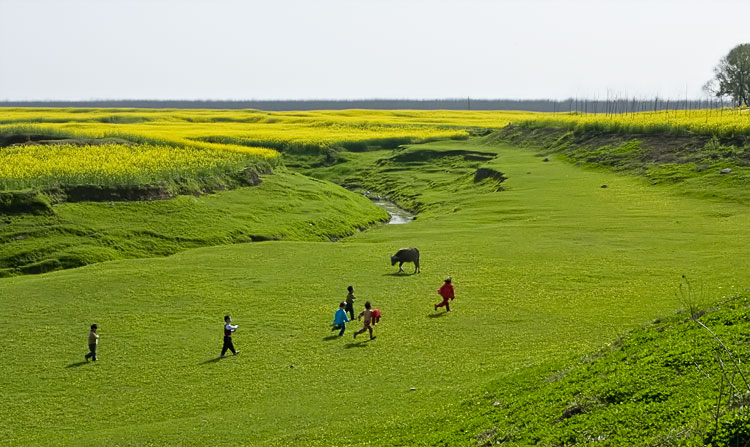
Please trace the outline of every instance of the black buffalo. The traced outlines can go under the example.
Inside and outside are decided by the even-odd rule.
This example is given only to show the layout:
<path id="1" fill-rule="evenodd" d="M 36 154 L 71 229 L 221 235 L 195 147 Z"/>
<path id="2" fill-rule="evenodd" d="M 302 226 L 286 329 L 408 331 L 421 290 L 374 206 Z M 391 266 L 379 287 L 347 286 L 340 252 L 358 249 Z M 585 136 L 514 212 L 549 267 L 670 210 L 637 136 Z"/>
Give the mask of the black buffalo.
<path id="1" fill-rule="evenodd" d="M 399 272 L 404 272 L 402 267 L 403 263 L 408 262 L 413 262 L 415 266 L 415 274 L 420 272 L 419 256 L 420 258 L 419 250 L 416 248 L 406 248 L 398 250 L 396 254 L 391 256 L 391 264 L 394 265 L 398 262 L 399 264 Z"/>

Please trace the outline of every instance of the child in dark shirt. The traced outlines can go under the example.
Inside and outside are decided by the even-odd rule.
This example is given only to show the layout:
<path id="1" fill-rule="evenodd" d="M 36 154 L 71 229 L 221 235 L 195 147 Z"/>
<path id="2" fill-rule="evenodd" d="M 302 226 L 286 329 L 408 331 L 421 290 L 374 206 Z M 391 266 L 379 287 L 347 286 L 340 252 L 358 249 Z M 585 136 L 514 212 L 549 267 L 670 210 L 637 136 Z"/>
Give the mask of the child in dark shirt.
<path id="1" fill-rule="evenodd" d="M 224 328 L 224 340 L 220 358 L 224 358 L 227 350 L 231 351 L 234 356 L 240 353 L 235 348 L 232 341 L 232 335 L 237 329 L 239 325 L 231 325 L 231 316 L 227 315 L 224 318 L 225 323 Z"/>
<path id="2" fill-rule="evenodd" d="M 87 362 L 91 357 L 92 361 L 97 361 L 97 351 L 99 335 L 96 332 L 98 328 L 98 324 L 92 324 L 90 327 L 90 332 L 88 338 L 88 344 L 90 352 L 84 356 Z"/>
<path id="3" fill-rule="evenodd" d="M 350 319 L 354 321 L 354 314 L 353 303 L 355 300 L 354 291 L 353 286 L 348 286 L 347 291 L 348 289 L 348 293 L 346 299 L 346 309 L 345 309 L 350 315 Z"/>

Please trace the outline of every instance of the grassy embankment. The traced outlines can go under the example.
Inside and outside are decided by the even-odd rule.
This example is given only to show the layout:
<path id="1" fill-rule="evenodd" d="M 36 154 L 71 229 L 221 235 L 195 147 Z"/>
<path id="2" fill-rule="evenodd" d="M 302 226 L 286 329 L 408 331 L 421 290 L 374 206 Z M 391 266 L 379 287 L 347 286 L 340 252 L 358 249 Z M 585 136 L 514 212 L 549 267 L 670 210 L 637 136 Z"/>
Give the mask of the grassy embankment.
<path id="1" fill-rule="evenodd" d="M 565 126 L 560 123 L 548 123 L 557 127 L 541 127 L 540 123 L 524 122 L 504 128 L 495 136 L 498 140 L 521 146 L 532 146 L 540 148 L 542 154 L 559 153 L 570 162 L 592 168 L 625 173 L 644 177 L 651 183 L 669 188 L 680 194 L 686 194 L 700 198 L 719 198 L 727 201 L 750 203 L 750 139 L 742 133 L 706 134 L 681 132 L 675 131 L 668 134 L 659 133 L 654 130 L 638 132 L 619 129 L 602 130 L 584 125 L 576 127 Z"/>
<path id="2" fill-rule="evenodd" d="M 681 273 L 702 280 L 711 299 L 738 294 L 750 281 L 750 265 L 742 254 L 750 239 L 746 229 L 750 211 L 744 204 L 688 197 L 630 176 L 577 168 L 554 156 L 546 163 L 527 150 L 472 140 L 359 153 L 343 153 L 339 163 L 326 167 L 303 160 L 297 165 L 318 176 L 387 193 L 422 213 L 416 221 L 406 226 L 382 226 L 337 243 L 267 242 L 190 250 L 168 258 L 117 261 L 40 276 L 0 280 L 1 322 L 10 349 L 3 351 L 4 407 L 0 414 L 2 438 L 21 444 L 97 442 L 125 445 L 176 443 L 195 444 L 234 442 L 265 445 L 472 445 L 477 434 L 497 441 L 509 433 L 519 445 L 535 436 L 549 446 L 567 439 L 545 430 L 555 423 L 546 417 L 572 405 L 565 392 L 527 428 L 518 428 L 534 407 L 534 392 L 554 370 L 680 305 L 672 293 Z M 348 284 L 353 284 L 361 300 L 370 299 L 385 315 L 373 342 L 330 339 L 327 325 Z M 418 246 L 422 252 L 424 274 L 393 275 L 386 256 L 402 246 Z M 231 312 L 240 326 L 236 341 L 242 356 L 216 362 L 221 316 Z M 454 277 L 458 295 L 452 314 L 433 313 L 436 289 L 447 274 Z M 101 362 L 81 366 L 86 329 L 92 320 L 102 326 Z M 506 181 L 474 180 L 479 166 L 503 173 Z M 636 427 L 633 433 L 607 439 L 651 439 L 652 432 Z M 562 424 L 572 430 L 581 413 Z M 514 398 L 522 384 L 528 392 Z"/>
<path id="3" fill-rule="evenodd" d="M 741 296 L 725 301 L 696 307 L 693 321 L 690 313 L 682 312 L 655 320 L 573 361 L 531 368 L 496 381 L 486 387 L 480 401 L 483 405 L 461 429 L 474 434 L 478 445 L 581 445 L 595 443 L 599 445 L 680 446 L 746 446 L 750 441 L 750 377 L 746 362 L 750 355 L 750 299 L 746 291 Z"/>
<path id="4" fill-rule="evenodd" d="M 166 256 L 189 248 L 266 240 L 287 240 L 328 241 L 349 235 L 387 219 L 388 215 L 365 198 L 332 184 L 313 180 L 291 172 L 280 172 L 274 175 L 264 176 L 261 185 L 197 196 L 182 196 L 169 200 L 137 202 L 87 202 L 56 205 L 52 214 L 7 216 L 0 220 L 0 277 L 28 273 L 39 273 L 117 259 Z"/>

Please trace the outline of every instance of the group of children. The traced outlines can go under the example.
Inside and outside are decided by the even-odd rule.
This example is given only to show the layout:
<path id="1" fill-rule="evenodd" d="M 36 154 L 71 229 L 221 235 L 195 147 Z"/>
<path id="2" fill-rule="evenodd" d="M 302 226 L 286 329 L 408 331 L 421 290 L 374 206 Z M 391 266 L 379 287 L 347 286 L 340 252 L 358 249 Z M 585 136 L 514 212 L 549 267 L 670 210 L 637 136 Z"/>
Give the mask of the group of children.
<path id="1" fill-rule="evenodd" d="M 354 313 L 353 304 L 355 299 L 353 286 L 347 286 L 348 293 L 345 301 L 341 302 L 334 316 L 332 331 L 339 330 L 338 336 L 343 336 L 346 329 L 346 323 L 354 320 Z M 368 300 L 365 304 L 365 309 L 357 317 L 357 321 L 364 316 L 364 325 L 362 329 L 354 333 L 353 336 L 356 340 L 357 335 L 369 330 L 370 339 L 374 339 L 373 330 L 373 326 L 379 322 L 381 317 L 381 313 L 379 309 L 372 309 L 371 303 Z M 445 307 L 447 312 L 450 312 L 449 302 L 455 299 L 455 294 L 451 278 L 446 278 L 438 293 L 442 299 L 441 303 L 434 305 L 435 311 L 439 307 Z M 348 312 L 352 319 L 347 316 Z"/>
<path id="2" fill-rule="evenodd" d="M 347 287 L 348 294 L 345 301 L 341 302 L 334 316 L 332 331 L 339 330 L 338 336 L 343 336 L 346 329 L 346 323 L 354 320 L 354 313 L 353 304 L 355 300 L 353 285 Z M 364 325 L 362 329 L 354 333 L 353 336 L 356 340 L 357 335 L 369 330 L 370 339 L 374 339 L 373 330 L 373 326 L 379 322 L 381 317 L 381 313 L 379 309 L 372 309 L 371 303 L 368 300 L 365 304 L 365 309 L 357 317 L 357 321 L 364 317 Z M 351 319 L 347 316 L 347 312 L 351 315 Z"/>
<path id="3" fill-rule="evenodd" d="M 353 306 L 355 299 L 353 286 L 348 286 L 346 300 L 341 302 L 338 309 L 335 313 L 332 331 L 339 330 L 338 336 L 343 336 L 346 329 L 346 323 L 354 320 L 354 310 Z M 381 321 L 381 313 L 379 309 L 373 309 L 370 302 L 366 300 L 364 309 L 357 317 L 357 321 L 364 317 L 364 326 L 353 334 L 354 339 L 360 334 L 369 331 L 370 339 L 376 338 L 373 333 L 373 326 Z M 233 355 L 237 355 L 240 351 L 235 349 L 232 340 L 232 335 L 237 329 L 239 325 L 232 325 L 231 315 L 225 315 L 224 320 L 224 334 L 223 345 L 220 358 L 226 357 L 227 350 L 231 351 Z M 447 312 L 450 312 L 449 301 L 455 299 L 454 290 L 451 278 L 447 278 L 437 293 L 443 298 L 441 303 L 434 305 L 435 311 L 439 307 L 445 307 Z M 99 336 L 97 332 L 98 324 L 91 324 L 88 342 L 90 352 L 84 356 L 86 360 L 96 361 Z M 350 320 L 347 311 L 351 317 Z"/>

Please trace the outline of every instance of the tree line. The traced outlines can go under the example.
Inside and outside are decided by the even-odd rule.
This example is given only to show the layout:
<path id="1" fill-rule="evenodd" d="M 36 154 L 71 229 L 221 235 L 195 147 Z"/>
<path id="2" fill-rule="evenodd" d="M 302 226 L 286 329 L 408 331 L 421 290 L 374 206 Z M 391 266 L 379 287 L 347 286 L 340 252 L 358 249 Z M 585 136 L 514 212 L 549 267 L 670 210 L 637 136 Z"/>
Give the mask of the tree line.
<path id="1" fill-rule="evenodd" d="M 721 98 L 713 99 L 691 99 L 635 98 L 618 97 L 605 100 L 582 98 L 570 98 L 563 100 L 541 99 L 535 100 L 487 99 L 459 98 L 414 100 L 410 99 L 317 100 L 125 100 L 53 101 L 0 101 L 0 107 L 62 107 L 107 108 L 224 109 L 255 109 L 267 111 L 296 111 L 362 109 L 389 110 L 476 110 L 480 111 L 505 110 L 544 112 L 567 112 L 611 114 L 669 110 L 690 110 L 727 107 L 733 105 L 728 101 Z"/>

